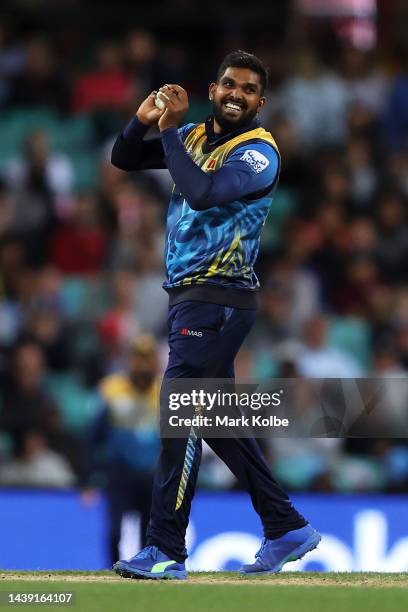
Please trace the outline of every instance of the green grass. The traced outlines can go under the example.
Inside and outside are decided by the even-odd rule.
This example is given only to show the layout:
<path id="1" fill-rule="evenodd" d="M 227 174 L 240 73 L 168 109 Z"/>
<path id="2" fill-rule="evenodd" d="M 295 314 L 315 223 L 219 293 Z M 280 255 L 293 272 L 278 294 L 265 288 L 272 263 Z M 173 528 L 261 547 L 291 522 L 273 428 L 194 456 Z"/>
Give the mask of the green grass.
<path id="1" fill-rule="evenodd" d="M 2 572 L 0 576 L 0 592 L 4 602 L 5 592 L 74 592 L 74 601 L 72 605 L 45 605 L 46 610 L 70 610 L 74 612 L 126 611 L 173 612 L 245 612 L 255 610 L 262 612 L 360 612 L 367 610 L 371 612 L 402 612 L 408 609 L 408 574 L 342 573 L 289 573 L 251 578 L 227 572 L 213 573 L 191 573 L 189 581 L 142 581 L 122 579 L 110 572 Z M 10 609 L 17 606 L 0 605 L 0 609 Z M 30 606 L 38 609 L 40 605 Z"/>

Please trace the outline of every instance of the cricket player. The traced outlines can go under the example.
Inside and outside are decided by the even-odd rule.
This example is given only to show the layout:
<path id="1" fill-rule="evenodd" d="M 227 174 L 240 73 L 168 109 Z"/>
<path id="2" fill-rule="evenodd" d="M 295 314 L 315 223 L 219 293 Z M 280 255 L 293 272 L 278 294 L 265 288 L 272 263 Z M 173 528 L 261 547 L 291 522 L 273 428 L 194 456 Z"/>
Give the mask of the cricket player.
<path id="1" fill-rule="evenodd" d="M 112 164 L 127 171 L 167 167 L 175 183 L 168 210 L 165 255 L 167 277 L 163 286 L 169 296 L 169 359 L 164 378 L 234 378 L 234 358 L 254 322 L 256 314 L 256 296 L 259 284 L 253 268 L 259 248 L 261 230 L 267 216 L 278 179 L 280 164 L 278 148 L 271 134 L 260 126 L 258 114 L 266 101 L 264 94 L 267 83 L 267 70 L 258 58 L 243 51 L 235 51 L 226 56 L 219 68 L 216 80 L 208 89 L 213 113 L 204 123 L 179 126 L 188 108 L 188 95 L 180 85 L 166 84 L 157 92 L 152 92 L 140 106 L 135 117 L 118 137 L 112 150 Z M 201 456 L 201 440 L 191 436 L 187 439 L 162 439 L 161 453 L 154 480 L 150 520 L 147 531 L 147 546 L 133 558 L 117 562 L 113 567 L 118 574 L 132 578 L 186 578 L 185 560 L 187 556 L 185 537 Z M 226 464 L 250 495 L 252 503 L 262 522 L 264 539 L 253 564 L 243 566 L 241 572 L 254 575 L 280 571 L 285 562 L 298 559 L 316 547 L 321 537 L 295 509 L 287 495 L 273 478 L 255 440 L 232 438 L 208 439 L 207 443 Z M 160 138 L 145 139 L 146 132 L 156 123 L 160 131 Z M 157 95 L 165 105 L 161 111 L 155 104 Z M 200 333 L 186 334 L 186 330 Z"/>

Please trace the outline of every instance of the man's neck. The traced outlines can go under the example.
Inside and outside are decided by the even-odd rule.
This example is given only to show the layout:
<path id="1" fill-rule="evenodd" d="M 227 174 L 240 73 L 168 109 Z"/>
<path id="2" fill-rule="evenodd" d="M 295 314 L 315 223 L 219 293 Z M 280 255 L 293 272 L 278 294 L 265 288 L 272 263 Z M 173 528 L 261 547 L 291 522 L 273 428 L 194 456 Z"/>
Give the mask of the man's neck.
<path id="1" fill-rule="evenodd" d="M 222 134 L 222 130 L 223 131 L 221 127 L 218 123 L 214 117 L 213 124 L 213 130 L 215 134 Z"/>
<path id="2" fill-rule="evenodd" d="M 223 129 L 216 120 L 214 116 L 212 115 L 206 119 L 206 125 L 207 137 L 210 143 L 222 141 L 226 138 L 232 137 L 236 133 L 241 133 L 249 130 L 259 126 L 259 120 L 258 116 L 255 117 L 246 124 L 236 128 L 232 127 L 229 129 Z"/>

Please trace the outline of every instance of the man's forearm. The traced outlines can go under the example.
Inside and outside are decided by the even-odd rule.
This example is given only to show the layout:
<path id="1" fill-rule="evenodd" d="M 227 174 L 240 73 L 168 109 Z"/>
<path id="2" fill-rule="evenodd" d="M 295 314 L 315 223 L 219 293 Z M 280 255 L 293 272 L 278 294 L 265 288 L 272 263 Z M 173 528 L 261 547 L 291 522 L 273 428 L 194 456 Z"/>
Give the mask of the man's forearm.
<path id="1" fill-rule="evenodd" d="M 193 208 L 206 199 L 206 195 L 210 191 L 212 182 L 211 176 L 200 169 L 189 156 L 179 136 L 177 128 L 168 128 L 161 133 L 162 141 L 166 163 L 172 177 L 177 187 L 188 202 Z"/>
<path id="2" fill-rule="evenodd" d="M 150 126 L 141 123 L 137 118 L 133 118 L 123 131 L 117 138 L 112 149 L 111 162 L 114 166 L 126 171 L 149 169 L 156 169 L 165 168 L 164 155 L 163 147 L 160 138 L 155 138 L 148 140 L 143 140 Z"/>

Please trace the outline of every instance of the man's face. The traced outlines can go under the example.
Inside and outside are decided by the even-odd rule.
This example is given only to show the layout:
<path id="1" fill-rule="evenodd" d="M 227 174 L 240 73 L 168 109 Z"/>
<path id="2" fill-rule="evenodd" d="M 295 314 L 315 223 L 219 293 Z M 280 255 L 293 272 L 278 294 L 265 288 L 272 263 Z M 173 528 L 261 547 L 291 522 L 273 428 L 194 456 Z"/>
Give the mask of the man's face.
<path id="1" fill-rule="evenodd" d="M 14 375 L 16 383 L 21 390 L 27 391 L 34 391 L 40 387 L 44 374 L 44 358 L 40 349 L 35 345 L 28 344 L 20 347 L 15 357 L 14 368 Z"/>
<path id="2" fill-rule="evenodd" d="M 219 126 L 224 131 L 230 131 L 238 129 L 252 120 L 257 114 L 266 101 L 262 94 L 260 76 L 255 72 L 246 68 L 240 68 L 228 67 L 217 83 L 211 83 L 209 91 L 209 96 L 213 103 L 213 112 L 215 120 Z"/>
<path id="3" fill-rule="evenodd" d="M 132 379 L 133 383 L 139 391 L 144 391 L 148 389 L 157 375 L 158 367 L 158 362 L 156 353 L 146 354 L 141 354 L 135 353 L 130 357 L 129 370 L 130 378 Z"/>

